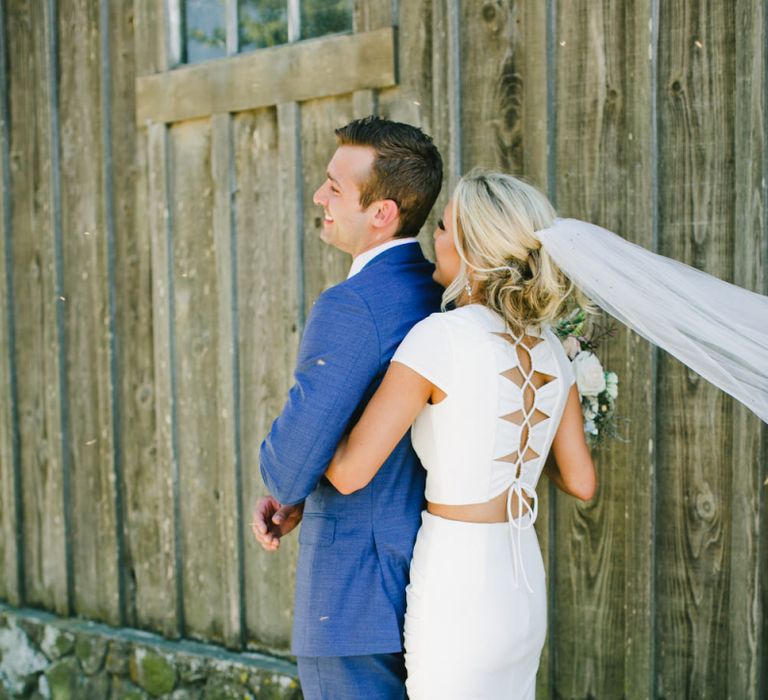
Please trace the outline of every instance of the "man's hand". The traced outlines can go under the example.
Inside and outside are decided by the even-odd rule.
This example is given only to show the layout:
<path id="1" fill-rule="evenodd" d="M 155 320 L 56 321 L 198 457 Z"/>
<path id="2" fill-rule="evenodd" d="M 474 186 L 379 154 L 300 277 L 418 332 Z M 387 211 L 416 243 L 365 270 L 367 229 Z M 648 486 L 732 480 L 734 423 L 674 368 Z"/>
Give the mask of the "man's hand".
<path id="1" fill-rule="evenodd" d="M 252 531 L 256 540 L 264 550 L 272 552 L 279 548 L 282 536 L 290 532 L 300 523 L 303 514 L 304 504 L 290 505 L 284 506 L 271 496 L 266 496 L 258 501 L 254 508 L 252 524 Z"/>

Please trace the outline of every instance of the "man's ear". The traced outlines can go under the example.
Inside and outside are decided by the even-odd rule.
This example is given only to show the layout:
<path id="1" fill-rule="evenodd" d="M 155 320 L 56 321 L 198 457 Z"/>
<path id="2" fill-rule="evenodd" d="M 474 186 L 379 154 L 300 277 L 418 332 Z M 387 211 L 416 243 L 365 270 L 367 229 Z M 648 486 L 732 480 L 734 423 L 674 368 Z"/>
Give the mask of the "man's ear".
<path id="1" fill-rule="evenodd" d="M 386 228 L 398 220 L 399 214 L 399 208 L 395 201 L 390 199 L 380 200 L 373 203 L 374 210 L 373 225 L 377 228 Z"/>

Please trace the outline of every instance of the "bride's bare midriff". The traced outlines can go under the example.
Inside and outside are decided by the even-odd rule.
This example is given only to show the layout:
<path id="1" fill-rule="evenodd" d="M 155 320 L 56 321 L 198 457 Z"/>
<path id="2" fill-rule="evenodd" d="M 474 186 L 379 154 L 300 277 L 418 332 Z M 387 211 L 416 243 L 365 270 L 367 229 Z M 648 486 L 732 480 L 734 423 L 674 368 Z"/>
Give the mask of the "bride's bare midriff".
<path id="1" fill-rule="evenodd" d="M 494 523 L 507 521 L 506 501 L 507 497 L 506 491 L 490 501 L 476 504 L 458 505 L 450 505 L 428 502 L 427 509 L 429 513 L 446 519 L 474 523 Z M 517 494 L 513 494 L 511 506 L 512 513 L 515 518 L 518 511 L 518 503 Z M 531 499 L 524 495 L 525 502 L 531 505 Z"/>

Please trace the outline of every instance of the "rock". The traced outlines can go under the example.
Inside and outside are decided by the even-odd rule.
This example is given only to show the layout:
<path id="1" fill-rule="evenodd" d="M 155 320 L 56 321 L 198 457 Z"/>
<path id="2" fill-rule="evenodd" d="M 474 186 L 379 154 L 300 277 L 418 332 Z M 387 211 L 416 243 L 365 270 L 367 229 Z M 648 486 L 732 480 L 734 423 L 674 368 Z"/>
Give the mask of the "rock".
<path id="1" fill-rule="evenodd" d="M 78 691 L 78 700 L 105 700 L 109 697 L 110 681 L 108 674 L 104 673 L 88 677 L 84 681 Z"/>
<path id="2" fill-rule="evenodd" d="M 159 697 L 172 691 L 177 683 L 177 673 L 175 668 L 162 656 L 155 652 L 140 648 L 136 648 L 131 669 L 133 679 L 153 697 Z"/>
<path id="3" fill-rule="evenodd" d="M 51 696 L 51 693 L 48 681 L 45 675 L 41 674 L 38 680 L 38 694 L 46 700 L 50 700 Z"/>
<path id="4" fill-rule="evenodd" d="M 205 681 L 209 673 L 208 663 L 206 659 L 196 656 L 189 655 L 177 657 L 177 661 L 176 665 L 179 672 L 180 678 L 182 683 L 196 683 Z"/>
<path id="5" fill-rule="evenodd" d="M 132 647 L 128 642 L 114 640 L 109 644 L 105 660 L 105 668 L 109 673 L 122 676 L 128 674 L 129 670 L 129 660 L 131 655 Z"/>
<path id="6" fill-rule="evenodd" d="M 75 654 L 78 659 L 83 670 L 88 675 L 92 675 L 101 669 L 106 654 L 107 646 L 107 641 L 102 637 L 87 633 L 78 634 L 75 644 Z"/>
<path id="7" fill-rule="evenodd" d="M 160 700 L 200 700 L 201 696 L 201 690 L 198 688 L 190 688 L 179 688 L 169 695 L 165 696 Z"/>
<path id="8" fill-rule="evenodd" d="M 229 678 L 221 676 L 211 676 L 208 680 L 205 687 L 203 696 L 204 700 L 253 700 L 253 695 L 239 683 Z"/>
<path id="9" fill-rule="evenodd" d="M 146 700 L 148 696 L 142 689 L 125 679 L 117 677 L 113 677 L 112 682 L 112 686 L 110 700 Z"/>
<path id="10" fill-rule="evenodd" d="M 297 680 L 286 676 L 263 672 L 253 674 L 250 678 L 248 685 L 258 700 L 301 700 L 302 696 L 299 684 Z"/>
<path id="11" fill-rule="evenodd" d="M 77 681 L 80 669 L 77 660 L 71 657 L 57 661 L 48 668 L 45 674 L 50 691 L 51 700 L 78 700 L 77 687 Z"/>
<path id="12" fill-rule="evenodd" d="M 56 660 L 72 652 L 74 647 L 75 639 L 74 635 L 68 632 L 63 631 L 52 625 L 46 625 L 41 642 L 41 648 L 48 658 L 52 660 Z"/>
<path id="13" fill-rule="evenodd" d="M 0 678 L 4 679 L 3 685 L 10 695 L 23 695 L 31 691 L 37 684 L 37 675 L 46 668 L 48 662 L 43 654 L 38 651 L 33 645 L 22 627 L 11 620 L 8 627 L 0 629 Z"/>

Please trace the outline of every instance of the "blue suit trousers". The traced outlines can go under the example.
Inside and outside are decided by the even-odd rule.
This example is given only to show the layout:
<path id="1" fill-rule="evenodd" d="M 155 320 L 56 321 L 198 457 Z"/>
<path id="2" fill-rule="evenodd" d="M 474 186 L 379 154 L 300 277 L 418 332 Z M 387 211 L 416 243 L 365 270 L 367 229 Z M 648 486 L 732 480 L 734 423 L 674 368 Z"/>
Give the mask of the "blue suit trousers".
<path id="1" fill-rule="evenodd" d="M 297 657 L 299 676 L 305 700 L 406 700 L 404 653 L 400 653 L 335 657 Z"/>

